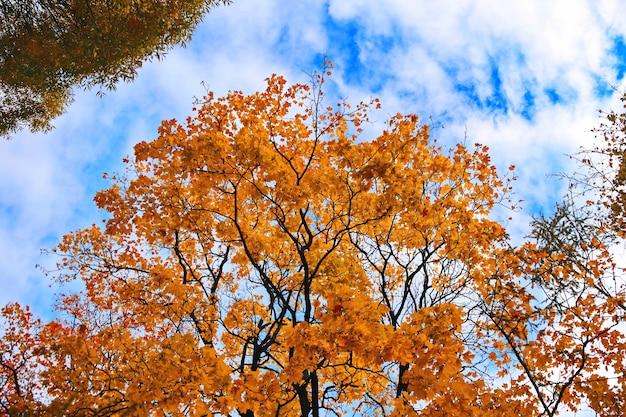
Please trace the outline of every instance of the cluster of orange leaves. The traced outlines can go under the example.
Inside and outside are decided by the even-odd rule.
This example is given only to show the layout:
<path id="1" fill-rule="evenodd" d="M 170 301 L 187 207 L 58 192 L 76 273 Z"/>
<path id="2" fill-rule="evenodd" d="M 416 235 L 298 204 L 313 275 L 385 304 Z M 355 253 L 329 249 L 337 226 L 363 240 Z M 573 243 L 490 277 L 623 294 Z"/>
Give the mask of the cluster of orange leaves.
<path id="1" fill-rule="evenodd" d="M 391 117 L 379 137 L 363 140 L 370 113 L 381 105 L 376 101 L 325 106 L 323 75 L 313 79 L 312 85 L 288 85 L 282 77 L 271 76 L 266 90 L 248 96 L 235 91 L 220 99 L 209 95 L 187 123 L 164 121 L 155 140 L 138 144 L 126 175 L 112 177 L 113 185 L 95 196 L 98 206 L 110 213 L 105 225 L 69 233 L 55 251 L 61 258 L 55 278 L 59 282 L 82 280 L 84 291 L 59 298 L 59 319 L 44 325 L 15 304 L 4 309 L 6 327 L 0 343 L 0 415 L 188 415 L 292 416 L 351 415 L 391 416 L 546 415 L 585 404 L 605 416 L 623 413 L 624 339 L 619 330 L 623 301 L 620 290 L 598 298 L 597 283 L 612 266 L 608 253 L 598 241 L 582 249 L 594 256 L 584 267 L 529 243 L 518 249 L 510 248 L 504 227 L 488 217 L 496 205 L 507 203 L 511 188 L 510 179 L 499 177 L 484 145 L 471 150 L 460 144 L 445 152 L 415 115 Z M 588 290 L 557 305 L 544 303 L 537 290 L 538 275 L 545 290 L 554 281 L 577 281 Z"/>

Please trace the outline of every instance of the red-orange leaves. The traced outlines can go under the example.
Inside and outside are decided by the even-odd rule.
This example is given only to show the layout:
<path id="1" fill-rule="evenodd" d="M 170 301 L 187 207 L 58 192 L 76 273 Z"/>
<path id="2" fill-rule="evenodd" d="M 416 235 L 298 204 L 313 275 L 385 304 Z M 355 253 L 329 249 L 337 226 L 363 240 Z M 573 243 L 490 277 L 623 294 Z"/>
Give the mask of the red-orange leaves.
<path id="1" fill-rule="evenodd" d="M 2 328 L 2 337 L 0 341 L 0 415 L 5 416 L 22 415 L 35 413 L 44 406 L 46 399 L 46 388 L 38 371 L 46 368 L 49 364 L 46 340 L 41 337 L 41 322 L 33 317 L 28 308 L 23 308 L 18 304 L 11 304 L 4 307 L 1 313 L 4 322 Z"/>

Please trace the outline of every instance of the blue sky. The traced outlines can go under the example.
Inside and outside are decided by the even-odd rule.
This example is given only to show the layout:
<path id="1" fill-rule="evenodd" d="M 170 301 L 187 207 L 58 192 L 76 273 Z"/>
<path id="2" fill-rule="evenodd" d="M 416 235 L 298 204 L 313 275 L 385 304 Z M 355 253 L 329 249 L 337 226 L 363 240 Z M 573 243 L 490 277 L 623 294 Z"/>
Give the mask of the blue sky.
<path id="1" fill-rule="evenodd" d="M 56 289 L 36 266 L 54 269 L 55 257 L 40 255 L 41 249 L 51 249 L 65 233 L 98 222 L 102 217 L 93 204 L 93 194 L 107 185 L 101 174 L 123 171 L 122 158 L 131 153 L 134 143 L 155 138 L 160 120 L 190 116 L 194 98 L 204 95 L 203 82 L 219 96 L 234 88 L 249 93 L 264 87 L 264 79 L 272 73 L 284 74 L 290 82 L 306 82 L 309 73 L 319 68 L 325 54 L 335 63 L 331 92 L 354 102 L 376 96 L 383 102 L 378 122 L 395 113 L 418 113 L 424 122 L 446 126 L 433 132 L 443 143 L 478 142 L 490 146 L 494 162 L 503 173 L 511 163 L 517 166 L 516 192 L 525 207 L 508 225 L 513 234 L 522 235 L 531 211 L 550 210 L 563 193 L 563 185 L 552 174 L 574 169 L 566 155 L 595 142 L 591 130 L 597 123 L 597 109 L 620 109 L 617 91 L 622 91 L 626 72 L 626 20 L 622 19 L 625 2 L 605 0 L 552 1 L 534 0 L 503 1 L 339 0 L 235 0 L 232 5 L 215 9 L 205 19 L 186 48 L 176 48 L 161 61 L 145 64 L 134 83 L 124 84 L 99 99 L 94 91 L 80 92 L 66 114 L 55 121 L 56 129 L 47 134 L 18 133 L 11 141 L 0 141 L 0 306 L 12 300 L 31 305 L 38 314 L 48 315 Z"/>

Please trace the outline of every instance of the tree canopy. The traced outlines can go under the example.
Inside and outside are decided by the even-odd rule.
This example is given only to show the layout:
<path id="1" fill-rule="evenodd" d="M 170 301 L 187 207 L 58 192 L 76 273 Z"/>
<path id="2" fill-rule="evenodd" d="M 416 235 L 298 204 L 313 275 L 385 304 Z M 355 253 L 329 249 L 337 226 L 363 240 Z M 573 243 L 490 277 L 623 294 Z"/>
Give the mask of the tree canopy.
<path id="1" fill-rule="evenodd" d="M 113 175 L 111 187 L 96 194 L 97 205 L 109 214 L 104 224 L 69 233 L 54 251 L 60 257 L 59 270 L 51 275 L 59 282 L 81 280 L 85 291 L 61 295 L 58 305 L 60 318 L 44 324 L 16 303 L 4 308 L 5 330 L 0 343 L 0 414 L 88 416 L 148 415 L 297 416 L 500 416 L 504 415 L 553 416 L 561 411 L 591 408 L 600 416 L 623 415 L 625 385 L 624 288 L 596 221 L 580 215 L 583 210 L 564 203 L 553 215 L 537 218 L 527 242 L 513 246 L 503 225 L 491 218 L 495 206 L 510 206 L 513 169 L 499 176 L 484 145 L 442 147 L 415 115 L 394 115 L 373 140 L 360 140 L 379 101 L 327 105 L 323 91 L 326 73 L 314 77 L 311 85 L 289 85 L 280 75 L 268 77 L 266 90 L 249 95 L 236 91 L 218 99 L 210 93 L 188 121 L 164 120 L 154 141 L 138 143 L 125 175 Z"/>
<path id="2" fill-rule="evenodd" d="M 132 80 L 144 61 L 160 57 L 175 45 L 187 42 L 196 26 L 210 8 L 230 0 L 111 0 L 0 0 L 0 134 L 5 136 L 27 127 L 34 131 L 50 129 L 52 120 L 62 113 L 71 100 L 73 88 L 99 86 L 112 90 L 119 81 Z"/>

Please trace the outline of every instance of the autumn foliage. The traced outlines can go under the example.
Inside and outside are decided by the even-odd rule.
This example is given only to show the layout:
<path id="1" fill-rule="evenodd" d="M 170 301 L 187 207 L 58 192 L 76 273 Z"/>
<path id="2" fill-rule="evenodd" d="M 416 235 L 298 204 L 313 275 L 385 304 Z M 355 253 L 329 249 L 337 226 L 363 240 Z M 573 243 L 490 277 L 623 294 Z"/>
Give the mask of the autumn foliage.
<path id="1" fill-rule="evenodd" d="M 210 94 L 187 122 L 164 121 L 155 140 L 139 143 L 124 175 L 111 176 L 112 185 L 94 198 L 108 216 L 105 224 L 69 233 L 55 251 L 60 256 L 59 271 L 51 275 L 60 282 L 81 280 L 85 291 L 60 297 L 59 319 L 44 325 L 15 304 L 4 309 L 6 332 L 1 342 L 0 414 L 89 416 L 204 415 L 243 416 L 551 416 L 560 411 L 590 408 L 602 416 L 624 415 L 624 293 L 601 232 L 582 221 L 566 227 L 577 211 L 562 211 L 562 217 L 537 220 L 528 243 L 513 247 L 502 224 L 493 220 L 494 207 L 510 207 L 512 171 L 499 177 L 484 146 L 456 145 L 449 151 L 438 145 L 416 115 L 393 115 L 377 137 L 364 141 L 374 123 L 369 118 L 379 101 L 329 106 L 323 92 L 326 74 L 315 76 L 311 85 L 288 85 L 281 76 L 269 77 L 266 90 L 250 95 L 235 91 L 220 99 Z"/>
<path id="2" fill-rule="evenodd" d="M 176 45 L 187 43 L 196 26 L 210 9 L 221 4 L 228 4 L 229 0 L 63 0 L 0 0 L 0 136 L 7 136 L 26 127 L 32 131 L 49 130 L 53 119 L 63 113 L 72 99 L 72 89 L 99 86 L 111 90 L 120 82 L 134 79 L 138 70 L 145 61 L 161 57 Z"/>

